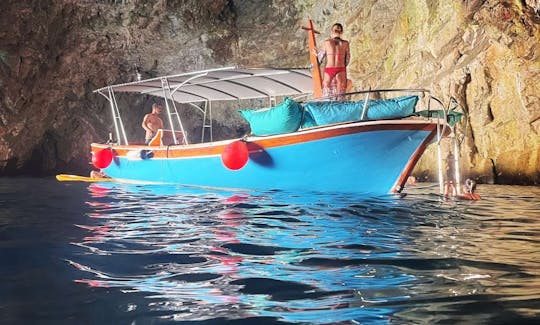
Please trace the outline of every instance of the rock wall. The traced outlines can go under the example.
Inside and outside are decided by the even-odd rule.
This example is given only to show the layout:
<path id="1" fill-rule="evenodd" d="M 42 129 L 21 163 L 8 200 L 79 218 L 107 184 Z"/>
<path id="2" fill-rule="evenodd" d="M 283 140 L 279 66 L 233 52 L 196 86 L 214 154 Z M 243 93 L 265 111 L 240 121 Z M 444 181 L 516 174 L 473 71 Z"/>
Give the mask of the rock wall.
<path id="1" fill-rule="evenodd" d="M 25 174 L 41 175 L 62 172 L 88 172 L 89 143 L 107 138 L 111 122 L 105 100 L 91 91 L 107 84 L 132 81 L 137 69 L 144 77 L 230 65 L 291 67 L 308 65 L 305 32 L 299 28 L 310 17 L 322 33 L 318 41 L 324 40 L 333 22 L 343 22 L 346 36 L 351 42 L 352 60 L 348 71 L 356 89 L 400 87 L 422 87 L 430 89 L 445 102 L 454 97 L 469 115 L 458 127 L 461 144 L 460 156 L 464 174 L 486 182 L 525 184 L 539 184 L 540 178 L 540 0 L 509 1 L 347 0 L 342 1 L 226 0 L 202 1 L 84 0 L 32 1 L 3 0 L 0 4 L 0 175 Z M 435 151 L 431 149 L 420 162 L 414 173 L 431 180 L 436 173 Z M 139 133 L 139 122 L 152 99 L 142 99 L 136 106 L 128 132 Z M 228 113 L 218 116 L 218 123 L 229 127 L 228 132 L 242 134 L 242 125 L 231 124 Z M 197 118 L 186 113 L 190 131 L 197 132 Z"/>
<path id="2" fill-rule="evenodd" d="M 452 96 L 458 101 L 469 118 L 458 126 L 458 138 L 461 142 L 460 159 L 464 175 L 477 178 L 484 182 L 513 183 L 540 183 L 540 78 L 540 1 L 412 1 L 344 1 L 314 10 L 319 26 L 330 26 L 333 21 L 344 21 L 347 36 L 352 42 L 352 59 L 350 72 L 358 89 L 422 87 L 430 89 L 447 104 Z M 415 171 L 415 175 L 434 179 L 436 162 L 436 147 L 432 146 L 419 163 Z"/>

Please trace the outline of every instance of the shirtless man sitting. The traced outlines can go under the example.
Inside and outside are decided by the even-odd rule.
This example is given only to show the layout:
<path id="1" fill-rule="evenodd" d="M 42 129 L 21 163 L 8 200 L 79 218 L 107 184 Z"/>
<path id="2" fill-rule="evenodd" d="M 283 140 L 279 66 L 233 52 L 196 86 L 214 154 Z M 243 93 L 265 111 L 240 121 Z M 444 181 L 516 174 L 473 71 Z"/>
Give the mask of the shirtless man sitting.
<path id="1" fill-rule="evenodd" d="M 336 23 L 332 27 L 331 37 L 323 42 L 321 50 L 317 53 L 319 63 L 326 57 L 326 62 L 322 84 L 323 90 L 323 96 L 331 95 L 331 84 L 335 81 L 337 88 L 336 94 L 342 94 L 346 92 L 347 82 L 346 67 L 350 60 L 350 50 L 348 41 L 341 39 L 341 35 L 343 34 L 343 27 L 340 23 Z"/>
<path id="2" fill-rule="evenodd" d="M 163 107 L 155 102 L 152 106 L 152 112 L 145 115 L 142 124 L 143 129 L 146 131 L 145 138 L 145 143 L 148 144 L 156 134 L 159 129 L 163 129 L 163 122 L 159 116 L 162 111 Z"/>

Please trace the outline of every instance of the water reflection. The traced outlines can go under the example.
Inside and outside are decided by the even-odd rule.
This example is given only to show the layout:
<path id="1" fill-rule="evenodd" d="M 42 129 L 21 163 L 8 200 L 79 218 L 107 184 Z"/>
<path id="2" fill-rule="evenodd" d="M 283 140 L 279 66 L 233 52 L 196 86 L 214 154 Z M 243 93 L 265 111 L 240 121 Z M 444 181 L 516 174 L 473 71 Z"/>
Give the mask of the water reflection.
<path id="1" fill-rule="evenodd" d="M 175 320 L 270 318 L 285 322 L 326 323 L 349 322 L 373 323 L 398 321 L 419 322 L 461 319 L 448 311 L 472 302 L 497 303 L 504 309 L 519 314 L 534 315 L 534 310 L 507 301 L 539 299 L 540 293 L 531 291 L 525 280 L 540 284 L 536 261 L 531 254 L 515 255 L 524 250 L 538 249 L 539 224 L 528 217 L 526 208 L 523 218 L 529 220 L 526 230 L 512 219 L 493 210 L 489 199 L 477 202 L 443 202 L 437 196 L 421 193 L 400 199 L 395 197 L 379 198 L 353 197 L 316 193 L 302 195 L 280 192 L 268 193 L 212 191 L 171 186 L 140 186 L 105 183 L 89 185 L 90 200 L 86 203 L 92 208 L 85 224 L 75 225 L 86 232 L 86 236 L 74 243 L 80 250 L 68 263 L 82 272 L 77 282 L 93 287 L 115 288 L 126 294 L 142 292 L 146 298 L 132 303 L 128 308 L 160 312 L 158 317 Z M 531 207 L 531 213 L 538 213 L 538 208 Z"/>

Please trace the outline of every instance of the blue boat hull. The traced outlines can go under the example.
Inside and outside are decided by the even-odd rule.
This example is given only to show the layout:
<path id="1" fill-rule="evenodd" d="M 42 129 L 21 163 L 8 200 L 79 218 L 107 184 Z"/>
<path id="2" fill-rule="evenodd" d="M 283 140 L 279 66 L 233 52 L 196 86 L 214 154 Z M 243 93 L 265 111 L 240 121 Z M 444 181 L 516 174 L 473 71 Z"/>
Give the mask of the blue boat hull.
<path id="1" fill-rule="evenodd" d="M 246 139 L 251 143 L 248 163 L 244 167 L 236 171 L 228 169 L 223 165 L 220 154 L 200 154 L 173 158 L 169 153 L 182 148 L 153 148 L 153 152 L 168 150 L 166 158 L 156 154 L 153 158 L 142 159 L 138 156 L 134 158 L 117 148 L 120 153 L 104 171 L 110 176 L 118 179 L 221 188 L 256 189 L 269 190 L 273 189 L 369 193 L 381 194 L 386 193 L 399 192 L 408 175 L 434 134 L 435 128 L 427 123 L 423 125 L 403 126 L 393 127 L 388 124 L 380 124 L 366 128 L 356 125 L 348 127 L 329 128 L 280 136 L 271 139 L 271 145 L 266 144 L 258 138 Z M 132 153 L 142 149 L 131 148 Z M 95 150 L 99 150 L 99 145 L 93 145 Z"/>

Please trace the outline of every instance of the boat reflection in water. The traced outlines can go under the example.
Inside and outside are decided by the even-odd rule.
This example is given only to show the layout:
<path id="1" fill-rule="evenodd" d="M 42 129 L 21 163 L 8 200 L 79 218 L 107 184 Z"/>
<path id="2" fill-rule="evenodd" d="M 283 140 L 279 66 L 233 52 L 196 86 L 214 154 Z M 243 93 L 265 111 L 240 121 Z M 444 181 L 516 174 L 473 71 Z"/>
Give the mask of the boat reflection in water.
<path id="1" fill-rule="evenodd" d="M 92 199 L 87 203 L 93 208 L 86 225 L 76 225 L 89 231 L 88 235 L 75 244 L 81 248 L 81 256 L 69 262 L 83 272 L 77 281 L 93 287 L 116 288 L 125 293 L 143 292 L 146 298 L 138 308 L 161 311 L 164 317 L 179 320 L 194 320 L 224 318 L 270 317 L 291 322 L 329 323 L 355 319 L 381 319 L 397 310 L 383 306 L 390 301 L 406 299 L 408 294 L 400 287 L 415 278 L 394 267 L 372 263 L 377 259 L 385 260 L 397 256 L 399 248 L 390 235 L 399 233 L 400 223 L 393 224 L 391 220 L 377 220 L 376 214 L 396 206 L 395 198 L 354 200 L 344 197 L 320 194 L 296 195 L 283 192 L 252 193 L 214 192 L 174 186 L 142 186 L 101 183 L 88 186 Z"/>
<path id="2" fill-rule="evenodd" d="M 375 198 L 322 193 L 254 192 L 217 191 L 173 186 L 144 186 L 105 183 L 89 185 L 91 210 L 85 224 L 76 225 L 88 231 L 85 237 L 75 242 L 78 247 L 69 262 L 78 269 L 76 280 L 108 294 L 123 294 L 114 300 L 126 314 L 126 320 L 215 320 L 221 323 L 231 320 L 323 324 L 348 323 L 415 323 L 459 322 L 482 323 L 528 320 L 539 313 L 530 302 L 537 300 L 540 274 L 531 253 L 539 248 L 535 238 L 540 228 L 531 215 L 538 212 L 536 192 L 516 205 L 506 189 L 498 193 L 490 188 L 490 197 L 478 202 L 443 201 L 431 190 L 412 192 L 404 198 L 393 196 Z M 513 215 L 501 213 L 505 209 Z M 491 310 L 481 314 L 477 310 Z"/>

